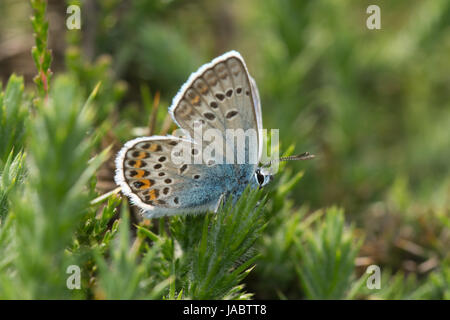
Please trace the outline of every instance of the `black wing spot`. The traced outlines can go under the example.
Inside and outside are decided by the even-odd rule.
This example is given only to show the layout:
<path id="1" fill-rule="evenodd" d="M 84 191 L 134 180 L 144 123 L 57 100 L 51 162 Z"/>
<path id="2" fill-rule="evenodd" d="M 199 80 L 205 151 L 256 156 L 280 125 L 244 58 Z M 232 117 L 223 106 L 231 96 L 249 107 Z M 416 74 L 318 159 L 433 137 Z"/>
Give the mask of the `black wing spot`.
<path id="1" fill-rule="evenodd" d="M 226 118 L 229 119 L 233 118 L 234 117 L 238 114 L 238 112 L 234 110 L 231 111 L 230 111 L 226 114 Z"/>
<path id="2" fill-rule="evenodd" d="M 139 189 L 141 187 L 145 184 L 139 181 L 136 181 L 133 183 L 135 187 Z"/>
<path id="3" fill-rule="evenodd" d="M 221 93 L 218 93 L 215 95 L 216 97 L 219 101 L 223 101 L 225 99 L 225 95 Z"/>
<path id="4" fill-rule="evenodd" d="M 202 115 L 207 118 L 209 120 L 213 120 L 215 119 L 215 115 L 212 113 L 207 112 Z"/>

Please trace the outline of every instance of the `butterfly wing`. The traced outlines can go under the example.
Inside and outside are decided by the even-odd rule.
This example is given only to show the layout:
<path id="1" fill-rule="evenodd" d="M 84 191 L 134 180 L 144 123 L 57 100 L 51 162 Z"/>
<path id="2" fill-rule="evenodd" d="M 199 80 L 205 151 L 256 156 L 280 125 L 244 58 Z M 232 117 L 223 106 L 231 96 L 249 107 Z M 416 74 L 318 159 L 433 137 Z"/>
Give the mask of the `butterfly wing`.
<path id="1" fill-rule="evenodd" d="M 256 84 L 256 82 L 250 75 L 250 81 L 252 90 L 252 94 L 254 103 L 254 110 L 255 112 L 258 131 L 258 162 L 259 160 L 260 162 L 262 153 L 263 146 L 262 127 L 263 129 L 262 120 L 262 115 L 261 104 L 260 100 L 259 91 Z"/>
<path id="2" fill-rule="evenodd" d="M 227 160 L 232 159 L 234 164 L 223 164 L 223 170 L 227 174 L 231 171 L 227 193 L 239 196 L 254 174 L 257 165 L 260 159 L 262 150 L 262 127 L 261 110 L 258 91 L 255 82 L 249 74 L 244 61 L 238 52 L 231 51 L 215 59 L 211 62 L 203 66 L 196 72 L 192 74 L 173 100 L 170 111 L 175 122 L 195 139 L 194 127 L 197 123 L 201 123 L 205 130 L 214 129 L 222 135 L 222 144 L 225 148 L 222 153 L 222 158 Z M 236 134 L 240 130 L 254 137 L 256 141 L 246 137 L 244 142 L 234 144 L 235 138 L 228 135 L 232 128 Z M 244 161 L 239 161 L 238 154 L 243 154 Z M 229 155 L 230 149 L 233 154 L 231 159 Z"/>
<path id="3" fill-rule="evenodd" d="M 239 53 L 231 51 L 202 66 L 197 72 L 193 73 L 174 99 L 169 111 L 177 124 L 191 136 L 186 139 L 170 136 L 165 137 L 157 136 L 139 138 L 129 141 L 120 152 L 116 160 L 117 170 L 115 180 L 122 188 L 122 192 L 131 198 L 132 202 L 144 210 L 144 214 L 149 218 L 186 212 L 198 212 L 216 209 L 221 198 L 231 195 L 238 197 L 253 177 L 261 152 L 262 141 L 261 132 L 262 124 L 259 97 L 255 82 L 250 76 L 243 60 Z M 230 143 L 226 136 L 227 129 L 253 130 L 256 138 L 255 143 L 245 142 L 245 159 L 257 159 L 257 161 L 231 164 L 209 164 L 208 159 L 202 158 L 200 163 L 191 161 L 177 164 L 171 162 L 171 155 L 178 144 L 189 144 L 194 156 L 195 145 L 204 154 L 206 145 L 196 141 L 194 129 L 199 122 L 204 129 L 216 129 L 224 146 Z M 233 152 L 237 152 L 235 145 Z"/>
<path id="4" fill-rule="evenodd" d="M 257 141 L 255 146 L 251 146 L 247 152 L 256 152 L 255 158 L 259 160 L 262 149 L 262 137 L 261 133 L 262 125 L 261 110 L 258 91 L 255 82 L 249 74 L 244 61 L 240 54 L 235 51 L 230 51 L 206 64 L 190 76 L 188 80 L 175 97 L 169 110 L 174 120 L 180 127 L 188 132 L 194 138 L 195 121 L 204 125 L 204 129 L 216 129 L 220 132 L 225 133 L 227 129 L 233 129 L 254 130 Z M 223 136 L 224 142 L 227 137 Z"/>
<path id="5" fill-rule="evenodd" d="M 224 189 L 223 168 L 219 166 L 209 166 L 201 164 L 195 164 L 190 159 L 189 163 L 183 163 L 183 157 L 174 162 L 174 154 L 179 150 L 195 148 L 196 144 L 192 141 L 172 136 L 154 136 L 138 138 L 127 142 L 116 159 L 116 170 L 115 181 L 122 188 L 122 192 L 131 199 L 132 203 L 140 207 L 147 218 L 151 218 L 185 212 L 198 212 L 215 209 Z"/>

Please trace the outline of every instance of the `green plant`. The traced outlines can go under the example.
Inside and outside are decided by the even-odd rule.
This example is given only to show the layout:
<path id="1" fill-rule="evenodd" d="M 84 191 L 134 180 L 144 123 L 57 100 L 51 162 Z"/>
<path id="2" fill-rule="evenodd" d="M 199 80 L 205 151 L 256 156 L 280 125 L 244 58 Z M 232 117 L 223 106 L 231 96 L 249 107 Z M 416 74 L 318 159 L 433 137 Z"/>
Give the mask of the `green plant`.
<path id="1" fill-rule="evenodd" d="M 252 248 L 265 226 L 265 220 L 263 214 L 264 200 L 260 200 L 262 195 L 259 191 L 250 192 L 248 188 L 234 206 L 231 198 L 215 215 L 211 214 L 198 217 L 174 218 L 171 230 L 184 255 L 180 261 L 174 261 L 185 297 L 196 299 L 245 299 L 251 297 L 242 291 L 244 287 L 241 283 L 244 278 L 251 270 L 258 256 Z"/>
<path id="2" fill-rule="evenodd" d="M 127 299 L 305 299 L 449 299 L 449 148 L 449 74 L 449 1 L 382 3 L 382 31 L 365 30 L 366 4 L 334 1 L 254 0 L 239 2 L 132 0 L 125 6 L 118 0 L 100 1 L 92 11 L 87 1 L 71 0 L 64 2 L 82 7 L 82 30 L 69 30 L 56 24 L 66 17 L 60 3 L 37 0 L 1 1 L 3 18 L 0 22 L 0 77 L 4 80 L 0 90 L 0 298 Z M 218 212 L 147 220 L 114 189 L 114 154 L 129 138 L 170 129 L 166 110 L 176 90 L 199 65 L 230 49 L 240 50 L 260 90 L 265 128 L 279 128 L 282 144 L 295 143 L 297 151 L 309 151 L 317 155 L 315 161 L 283 164 L 273 183 L 263 190 L 247 192 L 233 205 L 228 201 Z M 365 268 L 371 263 L 381 267 L 381 289 L 367 289 Z M 31 29 L 36 37 L 32 55 L 37 71 L 30 69 L 17 43 L 25 44 Z M 68 265 L 80 266 L 81 289 L 70 290 L 66 285 Z M 34 87 L 13 73 L 24 73 L 24 80 L 37 73 Z M 29 29 L 23 21 L 28 21 L 30 2 L 33 16 Z M 48 48 L 55 38 L 66 45 Z M 58 71 L 53 78 L 50 65 Z M 292 145 L 285 154 L 295 152 Z"/>
<path id="3" fill-rule="evenodd" d="M 103 255 L 105 253 L 99 250 L 96 254 L 96 262 L 98 265 L 98 285 L 96 289 L 96 298 L 107 299 L 158 299 L 162 298 L 168 286 L 173 280 L 173 275 L 160 280 L 157 274 L 151 273 L 151 267 L 161 250 L 159 246 L 155 245 L 151 247 L 147 246 L 141 246 L 144 237 L 137 237 L 133 244 L 131 241 L 129 219 L 129 215 L 126 209 L 123 209 L 118 233 L 118 237 L 115 241 L 110 250 L 110 259 L 106 260 Z M 140 247 L 144 247 L 143 251 Z"/>
<path id="4" fill-rule="evenodd" d="M 3 92 L 0 82 L 0 170 L 10 156 L 14 157 L 23 149 L 26 131 L 25 125 L 27 116 L 30 111 L 29 108 L 29 101 L 25 95 L 23 79 L 12 74 Z"/>
<path id="5" fill-rule="evenodd" d="M 106 152 L 89 161 L 92 142 L 86 134 L 90 129 L 92 118 L 92 112 L 89 105 L 83 105 L 77 86 L 70 78 L 60 77 L 55 81 L 46 104 L 35 118 L 30 129 L 28 161 L 28 174 L 22 190 L 16 190 L 12 196 L 10 214 L 15 220 L 16 235 L 15 244 L 16 255 L 15 260 L 16 272 L 11 271 L 11 278 L 0 285 L 7 285 L 7 290 L 0 291 L 14 293 L 11 297 L 34 298 L 54 298 L 70 296 L 63 280 L 65 276 L 64 271 L 71 260 L 63 253 L 71 240 L 74 231 L 89 204 L 89 197 L 85 190 L 85 185 L 105 158 Z"/>
<path id="6" fill-rule="evenodd" d="M 24 163 L 25 156 L 23 151 L 26 133 L 25 125 L 29 102 L 24 93 L 23 79 L 16 76 L 12 75 L 9 80 L 5 91 L 0 91 L 0 222 L 8 211 L 9 204 L 8 195 L 15 187 L 21 184 L 25 172 Z"/>
<path id="7" fill-rule="evenodd" d="M 8 197 L 11 192 L 22 183 L 25 173 L 25 169 L 24 162 L 25 158 L 24 154 L 20 152 L 13 158 L 13 152 L 12 150 L 6 162 L 3 166 L 2 171 L 0 171 L 0 222 L 6 215 L 9 210 L 9 201 Z"/>
<path id="8" fill-rule="evenodd" d="M 32 56 L 38 71 L 38 75 L 33 79 L 37 85 L 40 97 L 48 97 L 50 82 L 52 73 L 50 69 L 51 59 L 52 59 L 51 52 L 47 47 L 48 41 L 48 23 L 45 18 L 45 15 L 47 7 L 47 0 L 32 0 L 30 1 L 33 12 L 31 20 L 34 32 L 35 41 L 36 45 L 32 49 Z"/>
<path id="9" fill-rule="evenodd" d="M 346 230 L 344 224 L 344 216 L 342 211 L 336 208 L 331 208 L 326 210 L 323 221 L 317 224 L 317 229 L 309 230 L 305 232 L 304 242 L 296 241 L 296 249 L 299 259 L 296 269 L 301 285 L 304 290 L 307 297 L 311 299 L 343 299 L 347 297 L 347 293 L 350 291 L 354 273 L 355 258 L 361 245 L 361 241 L 356 242 L 352 237 L 352 228 Z"/>

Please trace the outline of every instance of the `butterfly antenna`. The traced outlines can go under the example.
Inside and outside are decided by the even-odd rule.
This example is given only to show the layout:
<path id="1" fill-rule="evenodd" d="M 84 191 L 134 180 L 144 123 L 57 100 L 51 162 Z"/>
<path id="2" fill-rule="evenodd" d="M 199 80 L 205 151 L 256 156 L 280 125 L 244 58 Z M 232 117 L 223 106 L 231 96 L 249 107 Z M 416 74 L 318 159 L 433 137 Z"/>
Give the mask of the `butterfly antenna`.
<path id="1" fill-rule="evenodd" d="M 279 158 L 278 161 L 292 161 L 303 160 L 307 160 L 315 158 L 315 155 L 308 153 L 310 152 L 306 152 L 301 154 L 292 156 L 282 157 Z"/>
<path id="2" fill-rule="evenodd" d="M 310 152 L 305 152 L 303 153 L 298 155 L 283 157 L 278 158 L 280 159 L 275 159 L 268 162 L 264 167 L 269 167 L 275 162 L 294 161 L 303 160 L 307 160 L 315 158 L 315 155 L 308 153 Z"/>

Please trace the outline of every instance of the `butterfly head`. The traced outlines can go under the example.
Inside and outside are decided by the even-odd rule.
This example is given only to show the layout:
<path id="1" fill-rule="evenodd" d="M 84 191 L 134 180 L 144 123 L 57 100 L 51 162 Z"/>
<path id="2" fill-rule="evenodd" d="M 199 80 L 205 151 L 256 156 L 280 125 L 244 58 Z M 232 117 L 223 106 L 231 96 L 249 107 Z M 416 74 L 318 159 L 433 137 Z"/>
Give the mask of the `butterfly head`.
<path id="1" fill-rule="evenodd" d="M 260 188 L 265 186 L 273 180 L 273 174 L 272 174 L 266 170 L 265 169 L 264 167 L 258 167 L 255 172 L 254 176 L 257 184 Z"/>
<path id="2" fill-rule="evenodd" d="M 271 170 L 271 165 L 275 162 L 288 161 L 303 160 L 314 159 L 312 158 L 316 157 L 308 152 L 298 155 L 294 156 L 282 157 L 278 159 L 270 161 L 270 162 L 261 166 L 257 168 L 254 175 L 256 182 L 257 186 L 261 187 L 260 188 L 265 186 L 270 183 L 273 179 L 273 174 Z"/>

